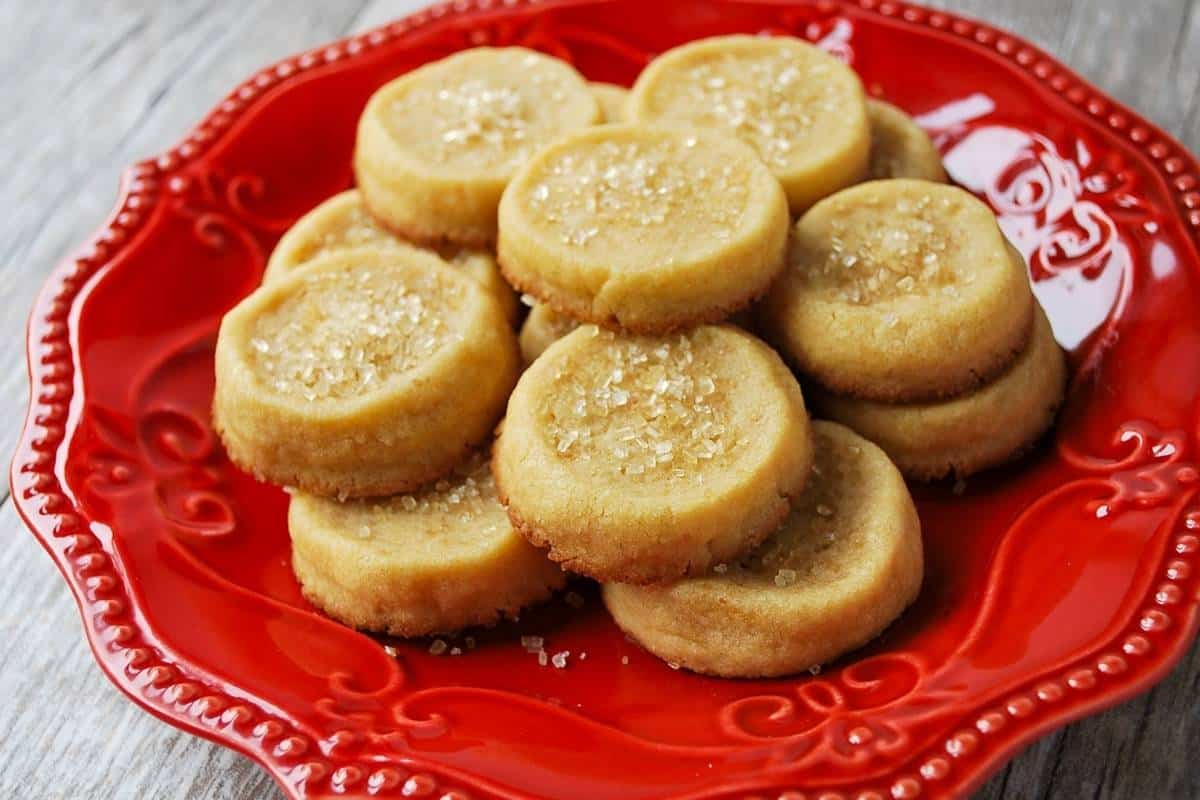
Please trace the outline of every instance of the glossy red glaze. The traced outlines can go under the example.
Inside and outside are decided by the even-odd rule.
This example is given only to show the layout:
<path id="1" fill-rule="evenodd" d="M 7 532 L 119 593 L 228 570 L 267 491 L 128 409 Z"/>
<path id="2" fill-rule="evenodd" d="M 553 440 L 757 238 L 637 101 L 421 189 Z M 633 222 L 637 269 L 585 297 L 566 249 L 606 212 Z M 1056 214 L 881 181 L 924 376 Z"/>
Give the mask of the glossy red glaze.
<path id="1" fill-rule="evenodd" d="M 295 797 L 362 795 L 462 798 L 909 798 L 963 794 L 1035 735 L 1142 690 L 1164 673 L 1191 642 L 1197 625 L 1199 315 L 1200 165 L 1162 132 L 1094 90 L 1041 51 L 994 28 L 898 2 L 667 1 L 649 13 L 639 0 L 548 2 L 466 0 L 279 63 L 245 82 L 178 147 L 127 172 L 117 212 L 90 244 L 56 269 L 29 322 L 32 407 L 12 471 L 13 495 L 25 520 L 59 565 L 80 602 L 88 639 L 106 673 L 133 699 L 168 721 L 256 758 Z M 432 656 L 426 642 L 395 642 L 395 658 L 378 641 L 328 621 L 303 602 L 289 568 L 283 494 L 232 469 L 209 427 L 213 340 L 220 316 L 255 285 L 276 236 L 302 212 L 348 184 L 356 116 L 375 87 L 409 68 L 473 44 L 523 44 L 569 59 L 591 78 L 628 84 L 653 53 L 694 37 L 738 31 L 801 35 L 851 61 L 869 89 L 916 114 L 938 140 L 953 178 L 990 202 L 1022 253 L 1074 367 L 1069 401 L 1056 434 L 1026 461 L 959 486 L 939 485 L 917 489 L 930 565 L 918 604 L 878 641 L 814 678 L 725 682 L 672 670 L 621 637 L 586 586 L 582 611 L 560 601 L 479 638 L 462 656 Z M 571 651 L 568 668 L 541 667 L 519 644 L 519 634 L 544 635 L 550 652 Z"/>

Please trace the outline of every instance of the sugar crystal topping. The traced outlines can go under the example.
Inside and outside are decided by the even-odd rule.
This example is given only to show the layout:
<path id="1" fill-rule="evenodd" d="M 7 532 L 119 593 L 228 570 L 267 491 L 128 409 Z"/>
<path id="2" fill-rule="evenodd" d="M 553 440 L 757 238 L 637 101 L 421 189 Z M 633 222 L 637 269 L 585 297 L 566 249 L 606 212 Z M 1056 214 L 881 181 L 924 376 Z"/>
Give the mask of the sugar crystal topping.
<path id="1" fill-rule="evenodd" d="M 752 552 L 714 572 L 737 582 L 767 583 L 779 588 L 833 582 L 845 576 L 854 563 L 863 560 L 854 553 L 866 541 L 863 529 L 869 522 L 869 510 L 864 509 L 860 498 L 854 496 L 855 487 L 869 486 L 869 480 L 861 468 L 861 449 L 840 448 L 820 432 L 815 432 L 815 466 L 803 493 L 794 501 L 792 513 L 778 531 Z"/>
<path id="2" fill-rule="evenodd" d="M 570 71 L 530 53 L 492 51 L 486 65 L 477 58 L 470 69 L 452 61 L 439 65 L 391 104 L 388 123 L 404 142 L 437 163 L 479 168 L 514 168 L 559 131 L 564 107 L 583 99 L 584 108 L 594 109 L 585 89 Z"/>
<path id="3" fill-rule="evenodd" d="M 432 535 L 453 534 L 462 525 L 471 524 L 471 531 L 482 533 L 497 532 L 507 528 L 507 519 L 497 498 L 495 485 L 486 455 L 476 454 L 469 458 L 448 476 L 416 492 L 380 499 L 349 500 L 344 507 L 353 511 L 358 526 L 353 531 L 361 538 L 376 538 L 398 519 L 415 519 L 419 514 L 424 530 Z"/>
<path id="4" fill-rule="evenodd" d="M 845 303 L 864 305 L 911 295 L 957 296 L 961 286 L 972 282 L 973 277 L 956 269 L 959 232 L 947 222 L 947 213 L 952 212 L 957 200 L 947 196 L 905 194 L 898 196 L 858 196 L 839 205 L 824 216 L 819 227 L 801 222 L 791 250 L 792 265 L 810 286 L 823 290 Z M 891 324 L 898 321 L 893 317 L 884 321 Z"/>
<path id="5" fill-rule="evenodd" d="M 323 229 L 320 235 L 305 243 L 299 254 L 301 262 L 305 262 L 324 254 L 360 247 L 384 247 L 413 248 L 438 256 L 451 265 L 462 269 L 471 276 L 484 265 L 491 267 L 490 257 L 480 251 L 448 245 L 433 250 L 400 239 L 380 224 L 367 210 L 361 201 L 344 204 Z"/>
<path id="6" fill-rule="evenodd" d="M 385 381 L 422 363 L 458 334 L 447 321 L 461 298 L 459 284 L 448 281 L 435 270 L 358 269 L 322 270 L 306 276 L 302 284 L 254 322 L 248 348 L 249 360 L 263 382 L 280 394 L 309 401 L 354 397 L 379 388 Z"/>
<path id="7" fill-rule="evenodd" d="M 549 444 L 560 459 L 594 463 L 615 475 L 631 477 L 650 476 L 669 481 L 701 481 L 704 465 L 729 456 L 739 447 L 723 385 L 726 379 L 715 372 L 716 360 L 703 353 L 701 343 L 693 341 L 696 335 L 622 337 L 587 325 L 598 343 L 573 363 L 556 365 L 554 387 L 543 404 L 544 428 Z"/>
<path id="8" fill-rule="evenodd" d="M 361 203 L 351 203 L 345 208 L 336 224 L 326 228 L 307 256 L 311 258 L 319 254 L 359 246 L 384 245 L 398 241 L 392 234 L 378 224 Z"/>
<path id="9" fill-rule="evenodd" d="M 581 247 L 591 244 L 605 248 L 628 245 L 632 240 L 653 244 L 699 233 L 716 241 L 728 240 L 740 224 L 749 196 L 747 180 L 738 164 L 698 152 L 705 147 L 691 135 L 666 135 L 628 140 L 615 133 L 611 139 L 589 139 L 563 151 L 545 163 L 529 191 L 529 201 L 538 218 L 557 232 L 563 243 Z"/>
<path id="10" fill-rule="evenodd" d="M 855 100 L 852 82 L 837 80 L 837 66 L 820 57 L 798 58 L 793 48 L 767 52 L 730 52 L 697 61 L 681 69 L 675 80 L 664 81 L 654 100 L 665 116 L 686 120 L 701 126 L 724 128 L 756 148 L 762 158 L 772 167 L 786 168 L 811 145 L 820 143 L 838 125 L 850 103 Z"/>

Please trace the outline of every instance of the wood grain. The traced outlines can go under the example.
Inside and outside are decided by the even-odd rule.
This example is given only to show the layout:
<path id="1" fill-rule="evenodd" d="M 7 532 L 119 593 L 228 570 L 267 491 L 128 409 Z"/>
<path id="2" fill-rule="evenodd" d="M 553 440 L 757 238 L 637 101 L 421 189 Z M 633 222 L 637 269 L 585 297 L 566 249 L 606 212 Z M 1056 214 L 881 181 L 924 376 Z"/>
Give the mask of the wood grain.
<path id="1" fill-rule="evenodd" d="M 23 325 L 34 295 L 51 266 L 104 220 L 115 198 L 118 174 L 125 165 L 170 146 L 237 81 L 273 59 L 407 13 L 421 0 L 343 0 L 303 4 L 278 0 L 105 0 L 55 0 L 37 3 L 0 0 L 0 151 L 8 154 L 0 237 L 0 453 L 11 453 L 27 398 Z M 260 769 L 239 755 L 179 732 L 149 716 L 120 695 L 94 665 L 83 639 L 76 608 L 49 559 L 24 531 L 10 503 L 0 501 L 0 596 L 5 598 L 0 627 L 6 646 L 0 653 L 0 796 L 38 798 L 280 798 L 280 794 Z M 986 20 L 1035 41 L 1096 84 L 1171 132 L 1194 151 L 1200 150 L 1200 0 L 934 0 L 931 4 Z M 1163 683 L 1139 698 L 1041 739 L 980 789 L 978 798 L 1200 798 L 1200 648 L 1195 648 Z"/>

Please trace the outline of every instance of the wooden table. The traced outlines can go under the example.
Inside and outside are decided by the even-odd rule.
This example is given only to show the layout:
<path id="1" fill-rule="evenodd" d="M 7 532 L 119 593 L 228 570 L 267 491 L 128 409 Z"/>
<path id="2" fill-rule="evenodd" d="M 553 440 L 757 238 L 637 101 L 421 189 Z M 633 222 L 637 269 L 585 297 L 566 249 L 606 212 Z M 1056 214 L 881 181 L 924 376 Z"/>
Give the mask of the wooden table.
<path id="1" fill-rule="evenodd" d="M 27 403 L 23 326 L 34 295 L 54 263 L 103 221 L 114 199 L 121 168 L 172 144 L 237 81 L 274 59 L 406 13 L 421 0 L 334 0 L 318 3 L 248 0 L 0 0 L 0 151 L 7 155 L 0 227 L 0 451 L 7 463 Z M 261 770 L 243 757 L 168 727 L 136 708 L 111 686 L 91 660 L 69 592 L 49 560 L 17 519 L 4 487 L 0 499 L 0 596 L 5 600 L 0 622 L 0 797 L 57 798 L 279 798 L 279 792 Z M 1200 0 L 944 0 L 932 3 L 992 21 L 1034 41 L 1110 93 L 1159 123 L 1195 151 L 1200 151 Z M 1200 798 L 1200 648 L 1195 648 L 1166 680 L 1143 696 L 1044 738 L 996 775 L 978 795 L 985 798 Z"/>

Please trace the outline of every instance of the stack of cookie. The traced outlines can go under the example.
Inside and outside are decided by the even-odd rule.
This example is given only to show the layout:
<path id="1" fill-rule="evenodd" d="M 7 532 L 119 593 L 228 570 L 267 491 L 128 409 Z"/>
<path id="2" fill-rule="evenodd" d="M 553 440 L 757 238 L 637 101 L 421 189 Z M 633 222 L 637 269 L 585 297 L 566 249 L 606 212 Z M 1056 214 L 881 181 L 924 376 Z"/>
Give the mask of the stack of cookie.
<path id="1" fill-rule="evenodd" d="M 305 216 L 282 238 L 269 260 L 262 287 L 225 316 L 217 343 L 214 421 L 232 459 L 259 478 L 289 487 L 293 566 L 308 598 L 331 615 L 358 628 L 414 636 L 490 623 L 547 597 L 566 581 L 564 572 L 515 532 L 497 498 L 489 466 L 491 439 L 520 371 L 516 295 L 500 274 L 494 255 L 498 197 L 519 164 L 555 137 L 602 121 L 594 91 L 568 64 L 522 49 L 479 49 L 416 70 L 382 88 L 361 117 L 355 166 L 359 189 L 335 196 Z"/>
<path id="2" fill-rule="evenodd" d="M 868 182 L 834 194 L 814 206 L 795 225 L 789 251 L 790 265 L 761 308 L 760 319 L 764 333 L 810 382 L 810 399 L 823 416 L 845 423 L 882 446 L 908 477 L 925 480 L 951 475 L 962 477 L 1009 460 L 1032 445 L 1050 425 L 1063 395 L 1065 364 L 1047 320 L 1031 292 L 1023 260 L 1005 239 L 988 207 L 961 189 L 921 180 L 901 179 Z"/>
<path id="3" fill-rule="evenodd" d="M 625 104 L 626 122 L 563 137 L 523 165 L 504 193 L 500 205 L 498 255 L 505 277 L 536 302 L 520 338 L 529 365 L 512 395 L 492 464 L 501 496 L 519 530 L 567 569 L 602 581 L 606 603 L 619 626 L 673 665 L 717 675 L 781 675 L 822 663 L 874 637 L 914 598 L 922 575 L 919 523 L 900 474 L 880 450 L 839 425 L 810 424 L 798 383 L 776 354 L 748 332 L 721 322 L 762 296 L 785 268 L 791 214 L 868 174 L 872 160 L 867 107 L 855 75 L 827 55 L 795 40 L 729 37 L 671 50 L 646 69 Z"/>
<path id="4" fill-rule="evenodd" d="M 332 616 L 359 628 L 413 637 L 493 622 L 547 596 L 572 572 L 602 582 L 604 601 L 620 627 L 670 664 L 720 676 L 777 676 L 819 665 L 874 638 L 914 600 L 922 579 L 921 525 L 899 469 L 920 478 L 987 466 L 1025 446 L 1061 393 L 1061 355 L 987 207 L 948 185 L 929 137 L 897 108 L 866 98 L 854 72 L 822 51 L 794 39 L 732 36 L 682 46 L 655 59 L 631 89 L 588 83 L 565 63 L 519 48 L 477 48 L 414 71 L 379 89 L 363 111 L 354 163 L 358 187 L 321 204 L 284 236 L 270 259 L 262 287 L 226 315 L 218 341 L 214 421 L 233 460 L 260 478 L 290 487 L 293 565 L 307 597 Z M 848 424 L 810 421 L 799 381 L 778 353 L 753 333 L 759 328 L 805 378 L 825 415 Z M 987 431 L 997 418 L 1016 420 L 1017 396 L 1047 400 L 1036 423 Z M 517 338 L 518 291 L 532 307 Z"/>

